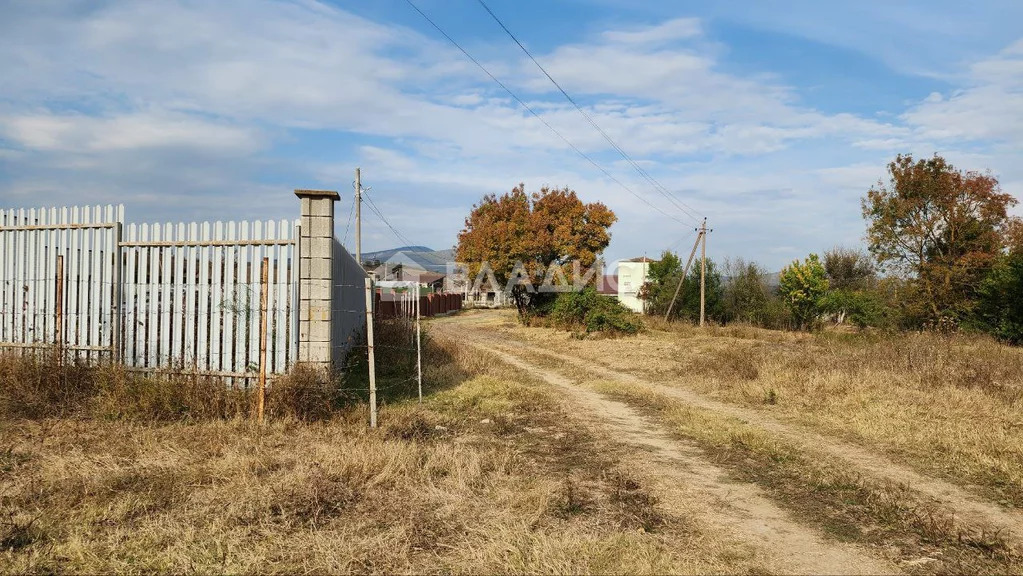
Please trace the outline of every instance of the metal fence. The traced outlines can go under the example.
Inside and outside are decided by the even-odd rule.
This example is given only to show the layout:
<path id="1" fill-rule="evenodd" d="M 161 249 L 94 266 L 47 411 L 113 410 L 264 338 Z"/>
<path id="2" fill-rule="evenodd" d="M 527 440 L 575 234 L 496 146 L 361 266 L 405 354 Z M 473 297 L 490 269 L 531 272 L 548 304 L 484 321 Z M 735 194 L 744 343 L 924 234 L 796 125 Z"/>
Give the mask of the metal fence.
<path id="1" fill-rule="evenodd" d="M 246 383 L 258 374 L 261 319 L 262 263 L 267 262 L 267 373 L 284 374 L 296 360 L 297 325 L 298 227 L 294 221 L 270 221 L 124 225 L 124 206 L 91 206 L 66 208 L 0 210 L 0 349 L 36 349 L 55 346 L 77 359 L 118 361 L 134 370 L 211 373 Z"/>
<path id="2" fill-rule="evenodd" d="M 0 210 L 0 347 L 30 349 L 58 344 L 76 355 L 94 357 L 115 355 L 119 346 L 117 316 L 120 289 L 118 257 L 121 224 L 124 214 L 123 206 L 87 206 L 66 208 Z"/>

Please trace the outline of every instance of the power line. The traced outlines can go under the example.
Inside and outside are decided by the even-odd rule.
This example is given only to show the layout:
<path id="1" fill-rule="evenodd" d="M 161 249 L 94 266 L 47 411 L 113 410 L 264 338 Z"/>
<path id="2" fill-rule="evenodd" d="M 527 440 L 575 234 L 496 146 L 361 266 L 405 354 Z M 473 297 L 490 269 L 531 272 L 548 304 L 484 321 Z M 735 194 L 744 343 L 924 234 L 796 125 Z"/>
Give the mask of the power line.
<path id="1" fill-rule="evenodd" d="M 699 213 L 689 205 L 679 200 L 668 190 L 655 179 L 622 149 L 610 136 L 605 130 L 600 127 L 590 115 L 564 89 L 536 59 L 483 0 L 478 0 L 479 4 L 486 10 L 495 21 L 541 71 L 588 122 L 593 128 L 597 130 L 610 145 L 645 179 L 677 208 L 699 223 Z"/>
<path id="2" fill-rule="evenodd" d="M 368 201 L 370 206 L 373 211 L 391 231 L 400 242 L 404 243 L 405 246 L 412 246 L 415 245 L 402 234 L 384 217 L 383 213 L 375 204 L 370 196 L 366 192 L 366 188 L 363 191 L 363 197 Z"/>
<path id="3" fill-rule="evenodd" d="M 497 84 L 525 109 L 540 121 L 580 156 L 596 168 L 610 180 L 617 184 L 629 193 L 663 215 L 683 225 L 687 224 L 653 204 L 644 197 L 634 191 L 616 178 L 571 142 L 494 75 L 475 58 L 470 54 L 417 6 L 410 0 L 405 1 L 466 57 L 478 67 L 492 80 Z"/>
<path id="4" fill-rule="evenodd" d="M 350 229 L 352 223 L 352 219 L 355 209 L 355 202 L 353 202 L 350 211 L 347 224 L 346 223 L 345 233 L 343 238 L 342 245 L 347 246 L 347 240 Z"/>

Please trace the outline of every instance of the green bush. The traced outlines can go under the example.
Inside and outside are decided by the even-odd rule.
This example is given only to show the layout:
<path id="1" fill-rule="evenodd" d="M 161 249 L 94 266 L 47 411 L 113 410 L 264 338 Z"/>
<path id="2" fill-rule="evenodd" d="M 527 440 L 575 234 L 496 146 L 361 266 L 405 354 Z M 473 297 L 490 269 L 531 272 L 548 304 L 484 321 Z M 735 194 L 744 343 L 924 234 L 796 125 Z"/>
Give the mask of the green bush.
<path id="1" fill-rule="evenodd" d="M 980 286 L 977 313 L 977 322 L 982 329 L 1000 339 L 1013 344 L 1023 344 L 1023 253 L 1017 253 L 1002 258 L 991 271 Z"/>
<path id="2" fill-rule="evenodd" d="M 810 254 L 804 261 L 794 260 L 792 264 L 782 270 L 779 277 L 779 293 L 790 310 L 796 327 L 801 329 L 805 328 L 812 329 L 818 324 L 820 316 L 824 311 L 824 298 L 828 291 L 829 283 L 825 269 L 816 254 Z"/>
<path id="3" fill-rule="evenodd" d="M 615 334 L 635 334 L 641 330 L 641 322 L 633 312 L 621 304 L 615 298 L 599 295 L 592 287 L 579 292 L 559 293 L 549 306 L 537 310 L 537 314 L 546 317 L 551 325 L 570 330 L 584 330 L 589 333 L 596 332 Z"/>

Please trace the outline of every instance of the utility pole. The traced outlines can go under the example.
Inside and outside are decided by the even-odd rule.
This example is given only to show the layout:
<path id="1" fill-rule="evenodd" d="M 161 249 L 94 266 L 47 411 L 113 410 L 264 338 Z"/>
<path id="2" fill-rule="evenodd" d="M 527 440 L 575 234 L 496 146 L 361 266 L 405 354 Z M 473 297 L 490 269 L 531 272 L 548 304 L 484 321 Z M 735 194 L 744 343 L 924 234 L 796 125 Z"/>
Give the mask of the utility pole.
<path id="1" fill-rule="evenodd" d="M 361 172 L 358 166 L 355 170 L 355 223 L 356 227 L 355 231 L 356 259 L 359 265 L 362 266 L 361 251 L 361 194 L 362 190 L 361 185 Z"/>
<path id="2" fill-rule="evenodd" d="M 420 285 L 416 281 L 415 290 L 416 329 L 417 351 L 417 376 L 419 403 L 421 404 L 423 399 L 422 386 L 422 373 L 421 350 L 421 308 Z"/>
<path id="3" fill-rule="evenodd" d="M 368 358 L 369 392 L 370 414 L 370 428 L 377 428 L 376 374 L 375 367 L 374 333 L 373 329 L 374 317 L 374 312 L 373 308 L 375 298 L 372 278 L 368 276 L 365 279 L 366 319 Z"/>
<path id="4" fill-rule="evenodd" d="M 683 283 L 694 258 L 697 248 L 700 245 L 702 232 L 701 232 L 694 243 L 693 247 L 688 259 L 682 275 L 677 285 L 668 309 L 665 315 L 665 321 L 668 322 Z"/>
<path id="5" fill-rule="evenodd" d="M 700 232 L 702 242 L 701 257 L 701 275 L 700 298 L 700 326 L 703 327 L 705 323 L 705 306 L 706 272 L 706 235 L 707 231 L 706 224 L 706 217 L 704 217 Z"/>

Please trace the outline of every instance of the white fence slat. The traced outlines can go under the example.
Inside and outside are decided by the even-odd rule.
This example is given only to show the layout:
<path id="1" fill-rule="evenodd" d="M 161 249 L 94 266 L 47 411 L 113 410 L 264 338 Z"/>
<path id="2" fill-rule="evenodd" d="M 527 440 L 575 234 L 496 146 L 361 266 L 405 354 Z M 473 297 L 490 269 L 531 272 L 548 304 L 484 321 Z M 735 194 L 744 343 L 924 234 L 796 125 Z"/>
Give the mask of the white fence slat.
<path id="1" fill-rule="evenodd" d="M 27 324 L 27 341 L 34 342 L 38 340 L 36 328 L 39 304 L 37 302 L 37 282 L 41 272 L 38 268 L 37 239 L 37 234 L 29 232 L 26 239 L 26 253 L 29 260 L 24 283 L 26 289 L 25 293 Z M 28 210 L 28 223 L 33 226 L 37 220 L 36 215 L 36 210 L 33 208 Z"/>
<path id="2" fill-rule="evenodd" d="M 283 309 L 280 290 L 281 258 L 286 251 L 286 246 L 275 245 L 270 248 L 270 268 L 268 272 L 270 285 L 268 292 L 268 348 L 268 369 L 272 374 L 281 369 L 282 361 L 282 348 L 283 338 L 280 330 L 283 326 L 281 319 Z M 282 239 L 286 233 L 286 227 L 280 228 L 281 235 L 277 234 L 279 222 L 269 221 L 267 235 L 270 240 Z"/>
<path id="3" fill-rule="evenodd" d="M 53 229 L 45 230 L 45 240 L 48 247 L 42 265 L 42 272 L 45 279 L 44 285 L 46 314 L 43 342 L 55 342 L 57 336 L 55 328 L 56 320 L 55 316 L 56 308 L 56 259 L 59 252 L 59 231 Z M 56 207 L 51 207 L 46 212 L 46 225 L 55 225 L 58 221 Z"/>
<path id="4" fill-rule="evenodd" d="M 173 302 L 172 304 L 171 289 L 173 280 L 171 276 L 171 261 L 174 248 L 170 247 L 162 247 L 160 251 L 159 271 L 159 307 L 158 316 L 159 328 L 157 366 L 169 366 L 172 360 L 170 330 L 171 326 Z M 163 227 L 164 241 L 173 241 L 174 231 L 172 224 L 168 223 Z"/>
<path id="5" fill-rule="evenodd" d="M 185 304 L 184 317 L 185 321 L 183 345 L 185 350 L 185 365 L 193 370 L 197 369 L 196 362 L 196 350 L 195 346 L 198 327 L 198 317 L 196 313 L 197 289 L 196 279 L 198 270 L 198 264 L 197 260 L 201 249 L 193 246 L 188 249 L 184 268 L 185 280 Z M 188 227 L 187 236 L 188 241 L 193 242 L 198 241 L 198 227 L 196 223 L 190 223 Z"/>
<path id="6" fill-rule="evenodd" d="M 175 359 L 175 365 L 187 366 L 187 359 L 184 348 L 184 335 L 187 324 L 185 315 L 186 311 L 185 302 L 187 295 L 187 285 L 185 281 L 185 263 L 188 247 L 176 247 L 172 249 L 173 259 L 172 265 L 173 269 L 172 276 L 173 285 L 171 290 L 172 298 L 171 345 L 172 355 Z M 185 223 L 177 223 L 175 234 L 177 241 L 182 241 L 187 239 Z"/>
<path id="7" fill-rule="evenodd" d="M 240 245 L 237 251 L 237 275 L 236 282 L 234 316 L 235 341 L 234 360 L 235 370 L 239 372 L 247 372 L 248 344 L 250 323 L 246 320 L 251 314 L 251 246 Z M 238 239 L 244 242 L 249 240 L 251 223 L 242 221 L 238 225 Z M 244 380 L 241 384 L 247 384 Z"/>
<path id="8" fill-rule="evenodd" d="M 247 266 L 247 312 L 245 320 L 247 324 L 246 333 L 246 356 L 245 360 L 246 370 L 258 372 L 259 355 L 261 304 L 261 274 L 263 250 L 263 246 L 252 246 L 249 250 L 249 256 Z M 264 240 L 264 223 L 258 220 L 251 223 L 251 239 L 256 240 Z"/>
<path id="9" fill-rule="evenodd" d="M 79 342 L 78 338 L 79 324 L 81 318 L 79 305 L 78 290 L 79 286 L 77 279 L 81 265 L 80 248 L 81 235 L 68 230 L 68 249 L 64 259 L 64 291 L 66 295 L 66 304 L 64 308 L 64 314 L 65 334 L 62 341 L 70 346 L 76 346 Z M 70 213 L 70 223 L 81 223 L 81 211 L 79 207 L 73 206 Z"/>
<path id="10" fill-rule="evenodd" d="M 222 351 L 223 359 L 223 371 L 236 372 L 234 361 L 235 338 L 234 334 L 235 310 L 237 299 L 237 265 L 236 250 L 232 247 L 223 247 L 225 260 L 224 299 L 221 305 L 224 314 Z M 227 222 L 226 237 L 228 241 L 237 241 L 237 224 L 233 221 Z"/>
<path id="11" fill-rule="evenodd" d="M 135 295 L 137 282 L 136 271 L 137 247 L 124 247 L 121 255 L 123 267 L 121 276 L 123 285 L 122 294 L 123 303 L 122 314 L 122 323 L 124 331 L 122 360 L 129 366 L 135 366 L 137 361 L 135 353 L 135 340 L 137 321 L 137 303 Z M 125 227 L 122 240 L 127 243 L 137 241 L 136 224 L 130 224 Z"/>
<path id="12" fill-rule="evenodd" d="M 113 347 L 116 341 L 113 332 L 116 322 L 114 316 L 117 309 L 114 302 L 114 283 L 116 279 L 114 267 L 120 265 L 116 243 L 116 227 L 105 231 L 102 252 L 101 278 L 103 282 L 100 293 L 100 298 L 104 312 L 101 330 L 101 340 L 103 345 Z M 111 204 L 104 207 L 103 221 L 107 223 L 114 223 L 114 208 Z M 116 358 L 118 352 L 112 350 L 111 359 Z"/>
<path id="13" fill-rule="evenodd" d="M 90 278 L 90 335 L 91 345 L 99 347 L 105 345 L 101 338 L 103 322 L 103 316 L 111 310 L 102 297 L 102 291 L 104 279 L 102 275 L 103 251 L 104 240 L 108 230 L 98 228 L 93 231 L 93 241 L 91 247 L 92 272 Z M 102 223 L 102 207 L 97 205 L 93 209 L 93 218 L 96 223 Z M 96 352 L 97 358 L 102 356 Z"/>
<path id="14" fill-rule="evenodd" d="M 212 345 L 209 333 L 209 325 L 212 315 L 210 303 L 213 259 L 211 255 L 212 247 L 200 247 L 197 262 L 199 269 L 199 288 L 196 312 L 198 319 L 198 336 L 196 346 L 196 364 L 200 369 L 209 370 L 211 366 L 210 362 Z M 210 223 L 202 223 L 200 231 L 200 241 L 210 241 Z"/>
<path id="15" fill-rule="evenodd" d="M 146 334 L 145 338 L 146 358 L 145 367 L 154 367 L 158 365 L 157 361 L 159 341 L 159 293 L 158 284 L 160 271 L 159 266 L 160 246 L 148 247 L 146 267 L 148 271 L 146 279 Z M 153 241 L 158 242 L 163 241 L 162 227 L 158 222 L 149 226 L 149 231 Z"/>
<path id="16" fill-rule="evenodd" d="M 222 346 L 224 339 L 224 315 L 223 310 L 224 292 L 224 282 L 226 262 L 226 249 L 210 247 L 210 254 L 213 265 L 213 277 L 211 285 L 210 310 L 211 316 L 210 336 L 211 342 L 211 370 L 224 370 L 224 361 L 222 351 Z M 219 221 L 214 224 L 213 240 L 224 240 L 224 224 Z"/>

